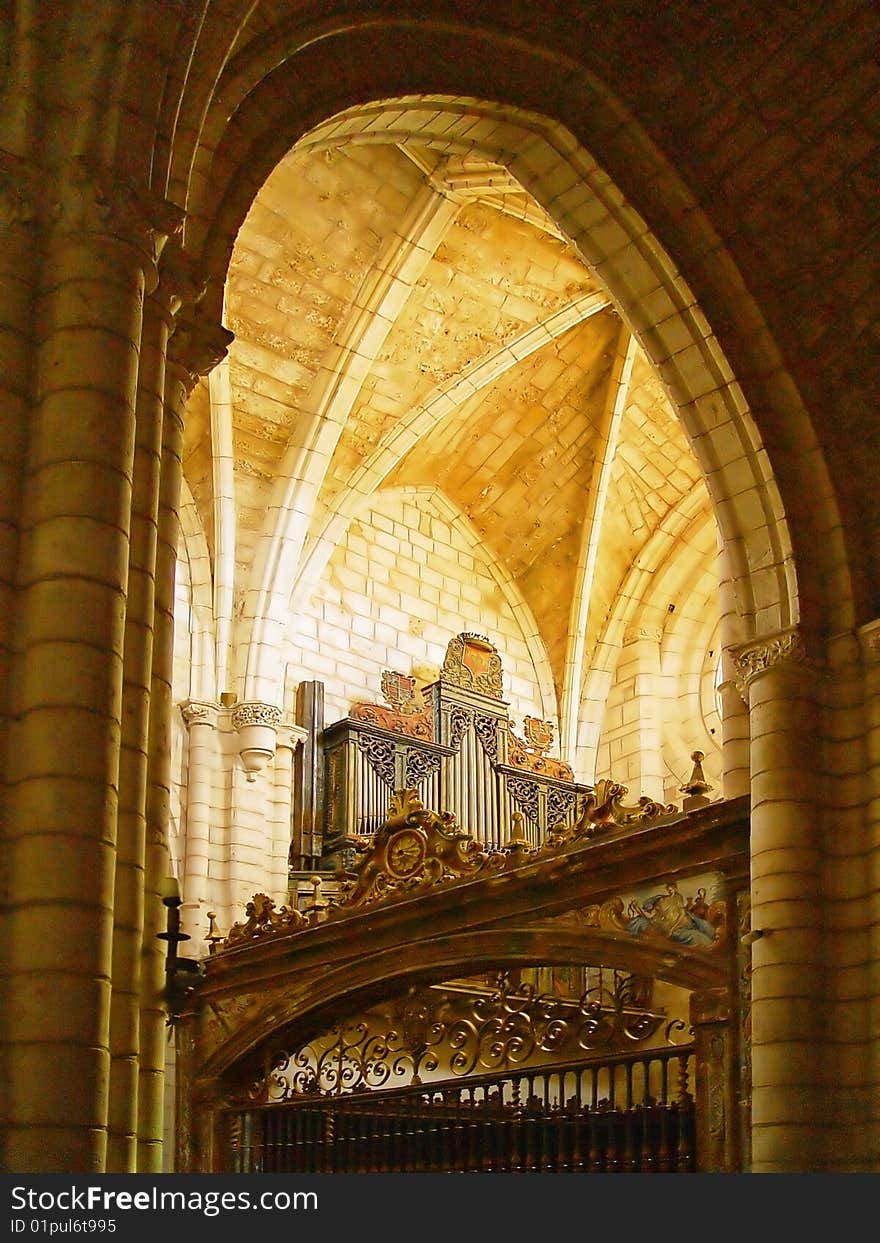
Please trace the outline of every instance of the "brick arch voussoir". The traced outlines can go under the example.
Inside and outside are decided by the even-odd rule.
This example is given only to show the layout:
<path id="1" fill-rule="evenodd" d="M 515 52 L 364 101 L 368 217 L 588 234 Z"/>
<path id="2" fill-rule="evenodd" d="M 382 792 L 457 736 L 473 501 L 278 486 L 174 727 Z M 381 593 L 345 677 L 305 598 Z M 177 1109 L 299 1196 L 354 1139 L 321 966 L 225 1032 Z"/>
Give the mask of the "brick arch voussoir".
<path id="1" fill-rule="evenodd" d="M 726 961 L 713 954 L 670 944 L 656 946 L 591 929 L 562 930 L 554 925 L 549 946 L 547 928 L 536 927 L 483 930 L 477 938 L 469 931 L 438 938 L 413 953 L 402 954 L 400 945 L 350 961 L 334 969 L 310 971 L 279 996 L 278 990 L 257 1015 L 248 1014 L 198 1071 L 205 1081 L 236 1073 L 236 1065 L 252 1060 L 276 1040 L 307 1040 L 344 1013 L 350 1015 L 410 988 L 483 971 L 538 965 L 564 965 L 605 966 L 664 980 L 690 990 L 724 987 L 728 980 Z"/>

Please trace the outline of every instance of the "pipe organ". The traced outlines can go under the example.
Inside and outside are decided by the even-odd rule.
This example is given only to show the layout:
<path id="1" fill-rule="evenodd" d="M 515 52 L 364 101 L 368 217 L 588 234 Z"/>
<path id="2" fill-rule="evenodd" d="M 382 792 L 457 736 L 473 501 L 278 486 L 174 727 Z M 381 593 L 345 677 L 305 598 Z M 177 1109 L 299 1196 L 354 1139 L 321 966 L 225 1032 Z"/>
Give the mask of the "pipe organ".
<path id="1" fill-rule="evenodd" d="M 325 866 L 349 866 L 354 839 L 373 834 L 385 818 L 393 791 L 413 788 L 424 805 L 452 812 L 459 828 L 491 847 L 499 847 L 518 837 L 538 846 L 549 831 L 575 823 L 583 796 L 592 792 L 592 787 L 575 782 L 570 766 L 547 755 L 553 740 L 553 723 L 526 716 L 523 739 L 515 734 L 502 693 L 502 665 L 497 650 L 484 636 L 462 632 L 450 642 L 438 680 L 419 691 L 414 678 L 391 670 L 383 673 L 382 690 L 386 703 L 355 703 L 348 716 L 323 730 L 324 774 L 323 830 Z"/>

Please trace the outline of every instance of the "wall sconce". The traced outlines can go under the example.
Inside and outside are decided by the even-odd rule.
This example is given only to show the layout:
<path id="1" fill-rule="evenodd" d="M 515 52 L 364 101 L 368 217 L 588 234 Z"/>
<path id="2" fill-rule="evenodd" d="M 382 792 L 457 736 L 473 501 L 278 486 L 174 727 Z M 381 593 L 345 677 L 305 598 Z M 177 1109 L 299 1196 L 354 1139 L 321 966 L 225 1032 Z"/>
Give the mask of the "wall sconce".
<path id="1" fill-rule="evenodd" d="M 175 880 L 167 886 L 168 892 L 161 898 L 167 911 L 166 930 L 157 934 L 157 939 L 165 941 L 167 945 L 165 971 L 165 983 L 164 998 L 168 1012 L 168 1022 L 173 1025 L 181 1016 L 186 1002 L 194 991 L 198 982 L 204 975 L 204 967 L 198 960 L 177 956 L 177 945 L 192 938 L 180 930 L 180 907 L 183 903 Z"/>

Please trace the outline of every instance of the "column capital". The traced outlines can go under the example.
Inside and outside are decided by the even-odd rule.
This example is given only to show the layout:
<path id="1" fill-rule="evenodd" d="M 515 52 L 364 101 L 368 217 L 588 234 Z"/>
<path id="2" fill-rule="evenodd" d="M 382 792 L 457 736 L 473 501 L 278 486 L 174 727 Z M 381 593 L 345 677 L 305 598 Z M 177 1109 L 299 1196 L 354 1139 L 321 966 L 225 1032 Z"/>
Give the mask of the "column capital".
<path id="1" fill-rule="evenodd" d="M 863 657 L 865 664 L 872 665 L 880 664 L 880 619 L 876 619 L 858 628 L 857 633 Z"/>
<path id="2" fill-rule="evenodd" d="M 633 623 L 625 628 L 622 641 L 625 646 L 640 641 L 648 641 L 659 644 L 662 638 L 662 632 L 659 626 L 646 625 L 642 623 Z"/>
<path id="3" fill-rule="evenodd" d="M 46 217 L 49 230 L 55 236 L 95 235 L 113 238 L 132 247 L 146 257 L 149 267 L 154 270 L 166 241 L 181 231 L 185 214 L 182 209 L 145 188 L 134 186 L 111 167 L 90 160 L 83 156 L 76 156 L 66 162 L 59 171 L 47 202 Z"/>
<path id="4" fill-rule="evenodd" d="M 38 206 L 41 195 L 40 173 L 34 164 L 6 152 L 0 152 L 0 228 L 7 230 L 22 230 L 36 227 L 38 223 Z"/>
<path id="5" fill-rule="evenodd" d="M 763 674 L 781 668 L 810 668 L 816 665 L 809 655 L 800 632 L 797 628 L 792 628 L 770 635 L 764 636 L 729 649 L 732 659 L 738 687 L 744 695 L 750 685 Z"/>
<path id="6" fill-rule="evenodd" d="M 298 745 L 306 740 L 309 735 L 308 729 L 292 722 L 282 722 L 278 727 L 276 733 L 276 747 L 294 751 Z"/>
<path id="7" fill-rule="evenodd" d="M 195 313 L 194 307 L 184 307 L 176 317 L 174 330 L 168 344 L 168 363 L 182 373 L 183 383 L 189 392 L 194 388 L 200 377 L 211 371 L 226 355 L 235 335 L 223 326 Z"/>
<path id="8" fill-rule="evenodd" d="M 188 728 L 196 724 L 207 725 L 214 729 L 217 725 L 218 721 L 219 706 L 213 703 L 189 700 L 183 702 L 179 705 L 182 716 Z"/>
<path id="9" fill-rule="evenodd" d="M 185 250 L 175 237 L 170 240 L 163 250 L 158 268 L 158 283 L 152 297 L 167 320 L 170 330 L 175 327 L 176 318 L 184 307 L 191 308 L 199 303 L 206 289 L 206 281 L 201 277 L 194 257 Z"/>

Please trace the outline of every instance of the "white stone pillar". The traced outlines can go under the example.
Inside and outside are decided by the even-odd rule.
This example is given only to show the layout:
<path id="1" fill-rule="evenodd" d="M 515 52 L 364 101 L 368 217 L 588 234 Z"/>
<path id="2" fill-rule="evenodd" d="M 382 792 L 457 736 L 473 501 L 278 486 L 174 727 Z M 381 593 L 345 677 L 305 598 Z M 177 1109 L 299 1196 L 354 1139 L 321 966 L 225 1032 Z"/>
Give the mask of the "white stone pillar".
<path id="1" fill-rule="evenodd" d="M 180 707 L 188 732 L 188 745 L 186 775 L 186 824 L 184 866 L 182 886 L 181 929 L 192 938 L 182 953 L 200 958 L 208 925 L 207 914 L 210 905 L 208 891 L 211 852 L 210 829 L 214 813 L 213 776 L 218 764 L 216 737 L 218 705 L 189 700 Z"/>
<path id="2" fill-rule="evenodd" d="M 289 886 L 289 858 L 292 833 L 292 816 L 294 773 L 294 753 L 307 731 L 290 722 L 283 722 L 277 730 L 274 770 L 274 825 L 270 864 L 271 872 L 271 883 L 270 896 L 280 905 L 287 903 Z"/>
<path id="3" fill-rule="evenodd" d="M 754 1172 L 800 1172 L 823 1169 L 824 1106 L 821 1008 L 825 1000 L 820 887 L 820 748 L 816 676 L 798 631 L 790 630 L 739 647 L 734 653 L 737 672 L 748 691 L 750 712 L 752 993 L 751 1026 L 752 1084 L 752 1159 Z"/>
<path id="4" fill-rule="evenodd" d="M 721 653 L 721 674 L 718 686 L 722 732 L 722 789 L 724 798 L 735 798 L 748 793 L 750 788 L 749 759 L 750 750 L 749 719 L 745 689 L 738 677 L 733 650 L 745 640 L 744 624 L 737 607 L 735 585 L 732 579 L 729 554 L 724 546 L 719 545 L 719 626 Z"/>

